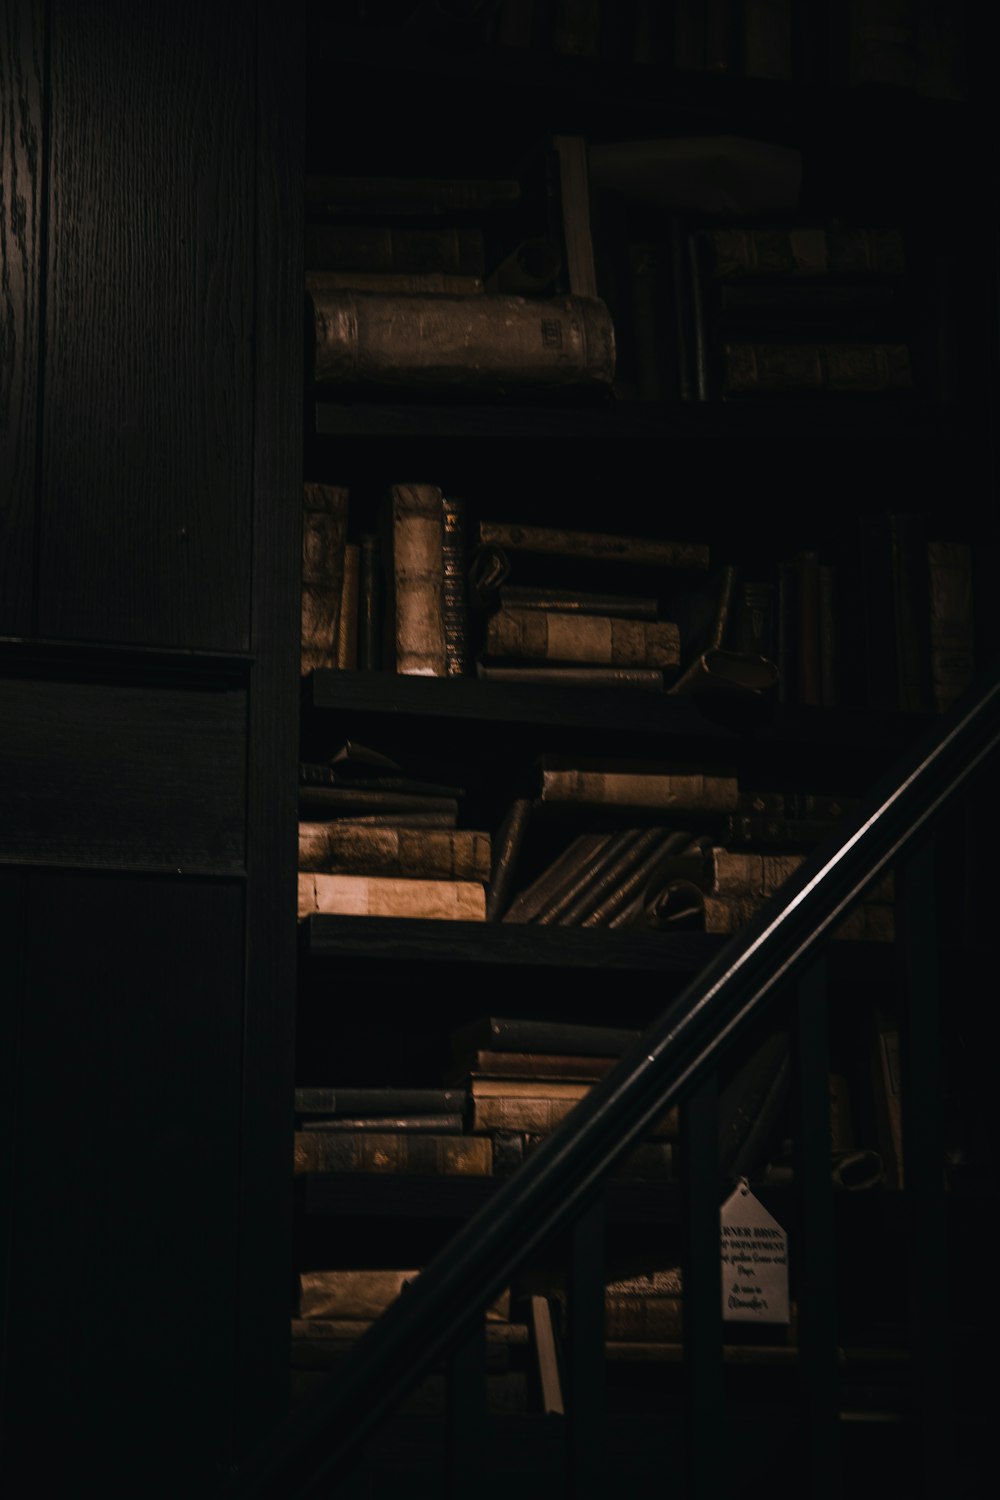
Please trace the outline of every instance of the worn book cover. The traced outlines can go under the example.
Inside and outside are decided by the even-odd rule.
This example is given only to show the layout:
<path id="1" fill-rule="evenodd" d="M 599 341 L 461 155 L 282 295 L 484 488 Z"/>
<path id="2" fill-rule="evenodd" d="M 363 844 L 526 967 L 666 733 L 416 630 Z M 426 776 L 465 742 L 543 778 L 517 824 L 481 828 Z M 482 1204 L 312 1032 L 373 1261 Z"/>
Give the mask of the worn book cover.
<path id="1" fill-rule="evenodd" d="M 457 879 L 431 879 L 299 872 L 298 878 L 298 915 L 300 920 L 319 913 L 349 916 L 394 917 L 466 921 L 486 921 L 485 890 L 483 882 Z"/>
<path id="2" fill-rule="evenodd" d="M 327 1132 L 298 1130 L 294 1139 L 294 1173 L 360 1173 L 444 1176 L 458 1175 L 489 1176 L 492 1171 L 492 1152 L 489 1136 L 442 1135 L 400 1132 Z"/>

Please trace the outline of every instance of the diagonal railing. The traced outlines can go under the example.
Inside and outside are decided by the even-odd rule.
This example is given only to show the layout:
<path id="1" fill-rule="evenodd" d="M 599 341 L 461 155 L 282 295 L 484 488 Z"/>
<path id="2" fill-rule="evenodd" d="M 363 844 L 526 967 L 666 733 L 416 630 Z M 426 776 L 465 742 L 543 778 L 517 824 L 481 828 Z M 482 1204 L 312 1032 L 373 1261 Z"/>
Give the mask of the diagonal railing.
<path id="1" fill-rule="evenodd" d="M 1000 673 L 995 670 L 920 739 L 838 834 L 815 851 L 756 916 L 723 947 L 572 1114 L 462 1228 L 358 1342 L 348 1368 L 331 1376 L 246 1462 L 226 1492 L 245 1500 L 297 1500 L 332 1495 L 372 1429 L 442 1356 L 452 1356 L 452 1374 L 475 1369 L 484 1309 L 546 1241 L 567 1230 L 573 1239 L 570 1278 L 569 1465 L 573 1495 L 602 1494 L 600 1386 L 603 1357 L 602 1185 L 619 1159 L 677 1101 L 681 1107 L 685 1251 L 683 1304 L 691 1455 L 690 1496 L 715 1494 L 721 1400 L 721 1320 L 716 1072 L 721 1060 L 781 993 L 795 985 L 802 1294 L 800 1360 L 811 1473 L 802 1494 L 834 1494 L 833 1386 L 834 1330 L 828 1263 L 833 1232 L 827 1103 L 825 945 L 845 915 L 889 866 L 900 865 L 896 902 L 911 991 L 909 1055 L 911 1093 L 932 1084 L 938 1051 L 933 1022 L 936 980 L 935 921 L 928 838 L 933 823 L 1000 743 Z M 941 1282 L 940 1170 L 932 1130 L 911 1111 L 906 1195 L 911 1202 L 914 1288 Z M 945 1463 L 947 1364 L 939 1312 L 923 1316 L 917 1385 L 935 1422 L 925 1424 L 929 1472 Z M 457 1379 L 453 1410 L 476 1421 L 475 1382 Z"/>

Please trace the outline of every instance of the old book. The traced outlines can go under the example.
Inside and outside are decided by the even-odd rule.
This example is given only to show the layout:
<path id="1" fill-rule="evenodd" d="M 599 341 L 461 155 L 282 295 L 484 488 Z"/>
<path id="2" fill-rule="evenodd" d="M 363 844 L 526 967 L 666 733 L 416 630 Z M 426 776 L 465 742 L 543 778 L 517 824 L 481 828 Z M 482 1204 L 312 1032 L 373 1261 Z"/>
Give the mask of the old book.
<path id="1" fill-rule="evenodd" d="M 606 833 L 590 835 L 578 835 L 510 904 L 501 919 L 506 922 L 526 922 L 538 920 L 544 913 L 552 910 L 556 902 L 567 898 L 602 854 L 613 835 Z"/>
<path id="2" fill-rule="evenodd" d="M 374 753 L 349 741 L 329 762 L 299 761 L 299 785 L 332 787 L 350 791 L 390 792 L 430 798 L 461 798 L 464 794 L 463 787 L 427 781 L 404 775 L 400 766 L 386 757 L 374 760 Z"/>
<path id="3" fill-rule="evenodd" d="M 548 1297 L 542 1294 L 531 1294 L 529 1298 L 529 1313 L 532 1341 L 536 1357 L 542 1409 L 545 1416 L 565 1416 L 565 1407 L 552 1309 Z"/>
<path id="4" fill-rule="evenodd" d="M 390 627 L 385 638 L 392 652 L 395 672 L 406 675 L 447 676 L 444 610 L 444 510 L 441 489 L 429 484 L 398 484 L 391 487 L 385 524 L 388 611 Z"/>
<path id="5" fill-rule="evenodd" d="M 319 1117 L 302 1122 L 301 1129 L 307 1132 L 338 1132 L 419 1133 L 439 1135 L 463 1135 L 463 1122 L 458 1114 L 416 1115 L 380 1115 L 349 1117 Z"/>
<path id="6" fill-rule="evenodd" d="M 859 394 L 912 389 L 913 379 L 909 348 L 904 344 L 846 343 L 809 344 L 744 343 L 731 342 L 723 345 L 723 394 L 729 396 L 816 391 Z"/>
<path id="7" fill-rule="evenodd" d="M 581 914 L 576 918 L 582 926 L 611 926 L 644 892 L 649 884 L 654 881 L 665 860 L 685 847 L 689 837 L 686 833 L 667 833 L 662 830 L 645 830 L 643 838 L 615 873 L 604 876 L 583 910 L 576 908 Z M 568 913 L 563 921 L 569 921 L 572 913 Z"/>
<path id="8" fill-rule="evenodd" d="M 294 1174 L 300 1175 L 312 1172 L 448 1176 L 456 1175 L 489 1176 L 492 1170 L 491 1142 L 488 1136 L 437 1135 L 399 1132 L 342 1132 L 296 1131 L 294 1142 Z"/>
<path id="9" fill-rule="evenodd" d="M 598 296 L 591 228 L 587 147 L 584 136 L 575 134 L 555 134 L 550 141 L 558 161 L 561 220 L 569 290 L 574 296 L 593 299 Z M 587 0 L 592 12 L 598 11 L 592 0 Z"/>
<path id="10" fill-rule="evenodd" d="M 850 228 L 828 229 L 808 227 L 776 228 L 728 228 L 703 231 L 701 237 L 707 271 L 715 277 L 752 277 L 757 276 L 812 277 L 864 273 L 899 277 L 906 270 L 902 232 L 897 228 Z"/>
<path id="11" fill-rule="evenodd" d="M 454 497 L 443 497 L 442 592 L 446 676 L 463 675 L 469 671 L 470 657 L 468 634 L 468 593 L 466 563 L 466 508 L 464 500 Z"/>
<path id="12" fill-rule="evenodd" d="M 470 1128 L 475 1132 L 492 1130 L 519 1131 L 529 1135 L 548 1134 L 593 1087 L 593 1082 L 580 1082 L 564 1080 L 542 1081 L 536 1078 L 521 1079 L 472 1077 L 469 1084 L 471 1104 Z M 647 1139 L 676 1139 L 679 1127 L 679 1115 L 676 1107 L 672 1107 L 647 1132 Z"/>
<path id="13" fill-rule="evenodd" d="M 709 850 L 705 873 L 706 887 L 711 893 L 724 896 L 735 895 L 767 896 L 775 893 L 803 863 L 806 855 L 794 853 L 767 854 L 733 851 L 720 847 L 713 847 Z M 894 898 L 894 878 L 891 870 L 879 878 L 866 899 L 889 904 Z"/>
<path id="14" fill-rule="evenodd" d="M 342 486 L 314 483 L 304 485 L 301 642 L 301 672 L 305 674 L 318 668 L 333 668 L 336 664 L 336 646 L 342 595 L 348 509 L 348 490 Z"/>
<path id="15" fill-rule="evenodd" d="M 737 805 L 738 783 L 735 775 L 676 770 L 644 762 L 624 763 L 603 763 L 587 759 L 571 762 L 554 757 L 543 757 L 539 764 L 539 796 L 542 803 L 659 809 L 678 812 L 722 813 L 734 811 Z"/>
<path id="16" fill-rule="evenodd" d="M 359 546 L 358 649 L 358 667 L 363 670 L 379 670 L 382 665 L 382 632 L 384 597 L 380 538 L 374 532 L 361 535 Z"/>
<path id="17" fill-rule="evenodd" d="M 575 666 L 564 665 L 539 667 L 478 662 L 476 675 L 483 681 L 505 682 L 525 685 L 591 688 L 637 689 L 645 691 L 662 692 L 664 679 L 662 670 L 658 668 Z"/>
<path id="18" fill-rule="evenodd" d="M 699 654 L 667 691 L 674 695 L 740 695 L 759 696 L 774 687 L 778 681 L 779 671 L 777 664 L 764 656 L 721 648 L 715 648 Z"/>
<path id="19" fill-rule="evenodd" d="M 723 818 L 719 830 L 719 841 L 729 847 L 755 847 L 775 849 L 798 848 L 812 848 L 840 827 L 839 819 L 802 816 L 785 816 L 762 813 L 736 813 Z"/>
<path id="20" fill-rule="evenodd" d="M 510 804 L 495 837 L 492 841 L 491 862 L 486 899 L 486 920 L 497 921 L 501 919 L 509 903 L 520 854 L 531 818 L 532 800 L 526 797 L 515 797 Z"/>
<path id="21" fill-rule="evenodd" d="M 521 198 L 521 188 L 517 178 L 455 178 L 376 176 L 358 176 L 307 174 L 305 181 L 306 217 L 313 221 L 337 218 L 344 215 L 380 217 L 443 216 L 453 219 L 515 206 Z"/>
<path id="22" fill-rule="evenodd" d="M 610 386 L 614 376 L 615 351 L 613 327 L 606 306 L 596 299 L 567 296 L 540 300 L 509 295 L 473 296 L 408 296 L 344 290 L 311 294 L 314 330 L 313 376 L 318 386 L 484 390 L 499 394 L 508 389 L 550 389 Z"/>
<path id="23" fill-rule="evenodd" d="M 416 274 L 441 273 L 482 278 L 485 272 L 484 237 L 479 228 L 407 228 L 306 224 L 304 247 L 305 264 L 309 271 L 325 270 Z"/>
<path id="24" fill-rule="evenodd" d="M 447 811 L 398 811 L 357 813 L 334 819 L 343 825 L 361 828 L 379 828 L 442 829 L 455 828 L 457 821 L 457 803 L 453 803 Z M 307 801 L 301 801 L 301 811 L 310 811 Z M 335 820 L 328 816 L 327 821 Z"/>
<path id="25" fill-rule="evenodd" d="M 300 920 L 319 913 L 336 915 L 415 918 L 460 921 L 485 921 L 485 892 L 482 882 L 453 879 L 428 879 L 310 873 L 300 873 L 298 877 L 298 915 Z"/>
<path id="26" fill-rule="evenodd" d="M 326 1269 L 300 1272 L 298 1287 L 298 1318 L 312 1324 L 316 1321 L 369 1321 L 378 1317 L 420 1275 L 417 1269 Z M 486 1310 L 486 1323 L 509 1323 L 511 1307 L 511 1290 L 506 1287 Z M 316 1336 L 314 1330 L 304 1330 L 307 1336 Z"/>
<path id="27" fill-rule="evenodd" d="M 423 827 L 429 819 L 435 820 L 433 826 L 454 827 L 457 820 L 458 798 L 376 788 L 361 788 L 345 784 L 333 785 L 302 784 L 299 789 L 299 817 L 305 821 L 330 821 L 341 816 L 355 821 L 365 816 L 377 816 L 393 825 L 401 814 L 421 815 Z"/>
<path id="28" fill-rule="evenodd" d="M 659 830 L 625 828 L 604 836 L 601 845 L 587 858 L 579 861 L 567 880 L 543 904 L 533 920 L 546 924 L 572 925 L 579 922 L 592 906 L 598 903 L 606 891 L 617 886 L 620 872 L 631 868 L 642 859 L 651 839 L 659 838 Z"/>
<path id="29" fill-rule="evenodd" d="M 430 879 L 486 881 L 490 876 L 491 842 L 489 833 L 473 830 L 433 830 L 394 828 L 367 828 L 340 822 L 314 823 L 299 822 L 299 870 L 341 874 L 384 875 Z"/>
<path id="30" fill-rule="evenodd" d="M 895 934 L 894 911 L 889 904 L 862 901 L 843 918 L 831 935 L 836 938 L 858 941 L 893 942 Z M 728 934 L 740 930 L 764 907 L 768 898 L 745 895 L 705 895 L 703 900 L 704 930 L 708 933 Z"/>
<path id="31" fill-rule="evenodd" d="M 421 295 L 485 295 L 485 283 L 482 277 L 441 272 L 408 273 L 401 272 L 309 270 L 305 274 L 305 288 L 308 293 L 322 293 L 346 290 Z"/>
<path id="32" fill-rule="evenodd" d="M 826 822 L 858 811 L 861 805 L 859 796 L 844 794 L 749 788 L 740 792 L 738 800 L 738 812 L 748 815 L 766 813 L 789 819 L 817 819 Z"/>
<path id="33" fill-rule="evenodd" d="M 617 1057 L 591 1057 L 575 1054 L 508 1052 L 489 1049 L 476 1049 L 466 1060 L 468 1076 L 472 1078 L 518 1078 L 524 1080 L 532 1079 L 541 1081 L 558 1080 L 573 1082 L 593 1082 L 605 1076 L 617 1062 Z"/>
<path id="34" fill-rule="evenodd" d="M 460 1063 L 477 1050 L 486 1049 L 493 1051 L 569 1054 L 598 1057 L 619 1057 L 638 1041 L 640 1033 L 635 1030 L 556 1021 L 542 1018 L 482 1016 L 458 1029 L 451 1035 L 454 1058 Z"/>
<path id="35" fill-rule="evenodd" d="M 339 670 L 354 670 L 357 666 L 359 576 L 360 551 L 357 544 L 347 543 L 344 550 L 343 582 L 336 641 L 336 665 Z"/>
<path id="36" fill-rule="evenodd" d="M 296 1115 L 302 1118 L 387 1114 L 408 1115 L 463 1114 L 468 1103 L 465 1089 L 383 1087 L 354 1088 L 297 1087 L 294 1094 L 294 1107 Z"/>
<path id="37" fill-rule="evenodd" d="M 972 683 L 975 666 L 975 629 L 972 586 L 972 552 L 968 544 L 929 541 L 927 545 L 930 602 L 929 609 L 930 699 L 934 709 L 943 713 Z"/>
<path id="38" fill-rule="evenodd" d="M 551 611 L 502 608 L 487 621 L 486 651 L 489 656 L 516 660 L 642 667 L 674 668 L 679 665 L 679 632 L 675 623 L 668 621 L 648 621 Z"/>
<path id="39" fill-rule="evenodd" d="M 682 1336 L 682 1301 L 680 1270 L 653 1272 L 646 1276 L 633 1277 L 609 1284 L 605 1290 L 605 1336 L 608 1340 L 654 1342 L 679 1340 Z"/>
<path id="40" fill-rule="evenodd" d="M 600 616 L 639 621 L 656 621 L 658 617 L 658 601 L 654 598 L 608 593 L 593 593 L 561 588 L 501 584 L 498 591 L 500 610 L 527 610 L 570 615 Z"/>
<path id="41" fill-rule="evenodd" d="M 708 567 L 710 549 L 705 545 L 613 534 L 588 532 L 525 524 L 480 520 L 477 539 L 481 546 L 500 549 L 507 553 L 525 552 L 548 556 L 631 563 L 649 567 L 685 570 L 702 570 Z"/>

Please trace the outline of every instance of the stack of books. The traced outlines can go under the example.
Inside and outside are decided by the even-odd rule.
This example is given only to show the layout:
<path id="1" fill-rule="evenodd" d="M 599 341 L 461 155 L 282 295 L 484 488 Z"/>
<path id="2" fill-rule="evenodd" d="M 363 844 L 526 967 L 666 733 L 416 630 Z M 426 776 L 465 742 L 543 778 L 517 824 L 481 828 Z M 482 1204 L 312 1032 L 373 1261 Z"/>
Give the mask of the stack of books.
<path id="1" fill-rule="evenodd" d="M 493 1157 L 490 1141 L 464 1135 L 467 1096 L 464 1090 L 445 1088 L 355 1088 L 301 1087 L 295 1093 L 296 1126 L 294 1144 L 294 1173 L 381 1173 L 425 1176 L 492 1175 Z"/>
<path id="2" fill-rule="evenodd" d="M 708 565 L 708 547 L 698 544 L 480 520 L 470 567 L 472 601 L 485 615 L 478 674 L 484 680 L 563 685 L 640 687 L 658 691 L 675 676 L 680 662 L 680 634 L 676 622 L 667 616 L 669 582 L 683 573 L 704 571 Z"/>
<path id="3" fill-rule="evenodd" d="M 489 832 L 457 828 L 459 804 L 465 789 L 408 777 L 394 760 L 348 740 L 327 764 L 300 763 L 298 913 L 300 920 L 316 913 L 465 920 L 486 920 L 486 888 L 491 866 L 491 841 Z"/>

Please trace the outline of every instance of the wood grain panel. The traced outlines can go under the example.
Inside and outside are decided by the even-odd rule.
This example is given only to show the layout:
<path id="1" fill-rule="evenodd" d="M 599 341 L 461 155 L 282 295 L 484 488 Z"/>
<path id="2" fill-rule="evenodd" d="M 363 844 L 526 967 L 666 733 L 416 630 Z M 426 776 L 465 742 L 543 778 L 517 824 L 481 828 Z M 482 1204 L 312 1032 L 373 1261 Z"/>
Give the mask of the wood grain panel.
<path id="1" fill-rule="evenodd" d="M 40 505 L 39 628 L 42 635 L 224 650 L 246 650 L 248 637 L 253 372 L 254 14 L 235 1 L 134 4 L 127 0 L 51 0 L 51 69 L 50 244 L 46 326 L 45 447 Z"/>
<path id="2" fill-rule="evenodd" d="M 298 8 L 269 0 L 258 6 L 257 267 L 256 306 L 256 412 L 254 457 L 253 668 L 249 704 L 251 754 L 248 768 L 247 1007 L 244 1086 L 245 1169 L 242 1180 L 243 1253 L 239 1268 L 241 1309 L 237 1451 L 245 1451 L 283 1414 L 287 1400 L 292 1181 L 288 1169 L 292 1125 L 293 1051 L 296 940 L 295 901 L 301 544 L 302 488 L 302 159 L 301 15 Z"/>
<path id="3" fill-rule="evenodd" d="M 11 1493 L 72 1493 L 85 1474 L 87 1493 L 178 1496 L 216 1492 L 196 1479 L 226 1460 L 238 1308 L 233 1268 L 238 1257 L 239 1122 L 244 905 L 240 884 L 55 872 L 30 874 L 21 1013 L 22 1057 L 18 1140 L 13 1157 L 9 1392 L 12 1447 L 38 1466 L 37 1481 Z"/>
<path id="4" fill-rule="evenodd" d="M 39 345 L 43 266 L 44 143 L 43 138 L 45 79 L 44 8 L 41 0 L 8 0 L 0 12 L 0 633 L 21 634 L 30 630 L 33 582 L 33 553 L 38 431 Z"/>
<path id="5" fill-rule="evenodd" d="M 0 862 L 239 873 L 244 865 L 246 691 L 151 686 L 125 681 L 93 682 L 9 678 L 0 682 Z"/>

